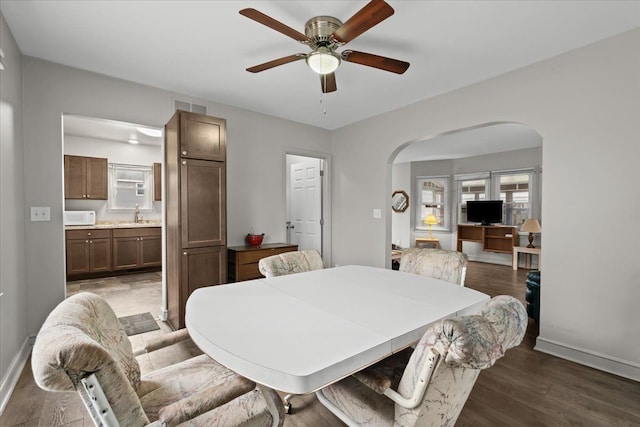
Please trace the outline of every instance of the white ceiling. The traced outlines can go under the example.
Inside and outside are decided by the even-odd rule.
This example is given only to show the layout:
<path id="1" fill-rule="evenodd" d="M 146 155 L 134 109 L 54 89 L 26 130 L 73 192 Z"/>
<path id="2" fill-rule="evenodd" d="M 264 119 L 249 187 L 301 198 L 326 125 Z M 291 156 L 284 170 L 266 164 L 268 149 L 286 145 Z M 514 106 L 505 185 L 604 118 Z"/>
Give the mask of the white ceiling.
<path id="1" fill-rule="evenodd" d="M 516 69 L 640 26 L 640 1 L 559 0 L 555 1 L 522 0 L 516 1 L 422 1 L 386 0 L 395 10 L 395 14 L 347 44 L 347 48 L 409 61 L 412 65 L 404 75 L 398 75 L 351 63 L 343 63 L 336 72 L 338 91 L 322 97 L 319 79 L 302 60 L 256 74 L 244 71 L 248 67 L 295 53 L 308 51 L 307 47 L 238 13 L 240 9 L 252 7 L 301 32 L 308 18 L 320 15 L 330 15 L 345 21 L 366 4 L 366 0 L 329 1 L 196 1 L 0 0 L 0 8 L 23 54 L 192 96 L 328 129 L 334 129 Z M 501 125 L 460 132 L 413 144 L 398 155 L 395 162 L 456 158 L 540 146 L 540 135 L 521 125 Z M 136 132 L 142 143 L 158 144 L 157 140 L 147 139 L 131 126 L 121 123 L 65 116 L 65 133 L 95 138 L 124 141 Z"/>
<path id="2" fill-rule="evenodd" d="M 162 142 L 162 129 L 143 126 L 130 123 L 97 118 L 87 117 L 75 115 L 64 115 L 63 124 L 64 136 L 69 135 L 116 142 L 129 143 L 130 139 L 137 140 L 139 144 L 160 147 Z M 155 131 L 160 133 L 159 137 L 150 136 L 144 133 L 141 129 Z"/>
<path id="3" fill-rule="evenodd" d="M 248 67 L 298 52 L 307 52 L 307 47 L 238 13 L 241 8 L 252 7 L 301 32 L 308 18 L 319 15 L 330 15 L 345 21 L 365 5 L 367 1 L 194 1 L 0 0 L 0 8 L 23 54 L 55 62 L 328 129 L 333 129 L 474 83 L 640 26 L 640 1 L 529 1 L 420 1 L 388 0 L 395 14 L 347 44 L 347 48 L 409 61 L 412 65 L 404 75 L 398 75 L 351 63 L 343 63 L 336 73 L 338 90 L 325 96 L 323 107 L 319 79 L 302 60 L 256 74 L 245 72 Z"/>
<path id="4" fill-rule="evenodd" d="M 394 163 L 430 160 L 436 160 L 455 159 L 537 147 L 542 146 L 542 138 L 538 133 L 525 125 L 514 123 L 501 123 L 487 126 L 476 127 L 439 136 L 422 141 L 412 143 L 403 149 L 394 159 Z"/>

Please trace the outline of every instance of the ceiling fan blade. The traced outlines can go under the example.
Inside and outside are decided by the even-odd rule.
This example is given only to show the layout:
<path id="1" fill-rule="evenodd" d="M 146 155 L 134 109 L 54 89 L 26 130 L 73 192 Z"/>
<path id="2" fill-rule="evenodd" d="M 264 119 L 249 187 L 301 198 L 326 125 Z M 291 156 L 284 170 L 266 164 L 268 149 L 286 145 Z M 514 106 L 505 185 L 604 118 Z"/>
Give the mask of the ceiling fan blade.
<path id="1" fill-rule="evenodd" d="M 302 43 L 306 43 L 310 42 L 310 38 L 294 29 L 252 8 L 247 8 L 239 11 L 240 14 L 279 32 L 289 37 Z"/>
<path id="2" fill-rule="evenodd" d="M 335 74 L 336 73 L 330 73 L 328 74 L 320 75 L 322 90 L 323 93 L 328 93 L 336 91 L 337 89 Z"/>
<path id="3" fill-rule="evenodd" d="M 342 52 L 341 56 L 343 61 L 351 62 L 379 69 L 399 74 L 403 74 L 409 67 L 411 65 L 407 62 L 385 57 L 367 53 L 349 50 Z"/>
<path id="4" fill-rule="evenodd" d="M 273 60 L 265 63 L 245 69 L 250 72 L 255 73 L 263 71 L 274 67 L 282 65 L 302 59 L 303 59 L 307 56 L 304 54 L 296 54 L 292 55 Z"/>
<path id="5" fill-rule="evenodd" d="M 394 9 L 383 0 L 372 0 L 361 9 L 333 33 L 333 38 L 338 42 L 344 44 L 354 39 L 366 31 L 394 14 Z"/>

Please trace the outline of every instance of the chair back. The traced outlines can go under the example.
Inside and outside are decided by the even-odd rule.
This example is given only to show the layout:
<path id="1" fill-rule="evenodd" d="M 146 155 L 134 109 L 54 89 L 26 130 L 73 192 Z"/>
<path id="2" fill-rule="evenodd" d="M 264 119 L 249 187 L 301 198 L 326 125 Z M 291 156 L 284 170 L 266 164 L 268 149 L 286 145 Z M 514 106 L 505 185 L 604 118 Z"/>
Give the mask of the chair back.
<path id="1" fill-rule="evenodd" d="M 419 384 L 420 372 L 432 352 L 438 356 L 434 370 L 429 380 L 420 405 L 413 409 L 407 409 L 395 404 L 395 426 L 454 426 L 463 407 L 481 370 L 492 366 L 508 349 L 518 345 L 523 339 L 527 324 L 527 314 L 522 304 L 516 298 L 504 295 L 493 298 L 484 306 L 480 315 L 465 316 L 443 320 L 435 325 L 426 332 L 410 358 L 398 386 L 398 391 L 401 395 L 410 396 Z"/>
<path id="2" fill-rule="evenodd" d="M 144 425 L 149 422 L 135 391 L 140 381 L 140 370 L 139 365 L 133 354 L 131 343 L 114 312 L 104 299 L 92 293 L 79 293 L 61 302 L 48 316 L 37 336 L 32 355 L 32 368 L 35 381 L 43 389 L 51 391 L 77 391 L 89 409 L 94 406 L 80 382 L 91 374 L 95 374 L 110 404 L 116 418 L 121 424 L 131 426 Z"/>
<path id="3" fill-rule="evenodd" d="M 400 261 L 400 271 L 427 276 L 464 286 L 464 283 L 468 261 L 467 255 L 461 252 L 438 249 L 426 248 L 412 248 L 403 251 Z"/>
<path id="4" fill-rule="evenodd" d="M 322 259 L 318 250 L 304 250 L 288 252 L 260 259 L 258 264 L 260 273 L 268 278 L 272 277 L 316 270 L 324 268 Z"/>

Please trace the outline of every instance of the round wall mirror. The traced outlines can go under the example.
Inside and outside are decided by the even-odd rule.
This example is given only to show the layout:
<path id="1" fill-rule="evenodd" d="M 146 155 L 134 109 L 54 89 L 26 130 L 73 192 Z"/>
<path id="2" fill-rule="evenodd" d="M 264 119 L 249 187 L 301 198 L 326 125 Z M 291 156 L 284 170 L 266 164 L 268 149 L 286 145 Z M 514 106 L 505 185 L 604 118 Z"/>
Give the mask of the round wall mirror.
<path id="1" fill-rule="evenodd" d="M 392 198 L 392 210 L 395 212 L 405 212 L 409 205 L 409 197 L 406 192 L 401 190 L 393 191 Z"/>

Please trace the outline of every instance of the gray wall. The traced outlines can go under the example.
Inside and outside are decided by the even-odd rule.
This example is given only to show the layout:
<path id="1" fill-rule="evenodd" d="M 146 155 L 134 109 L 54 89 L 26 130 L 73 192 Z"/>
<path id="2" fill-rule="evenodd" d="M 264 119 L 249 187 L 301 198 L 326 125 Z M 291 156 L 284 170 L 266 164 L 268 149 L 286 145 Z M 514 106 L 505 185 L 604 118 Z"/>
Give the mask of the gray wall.
<path id="1" fill-rule="evenodd" d="M 506 121 L 524 123 L 543 137 L 543 167 L 542 216 L 544 220 L 543 273 L 540 334 L 535 348 L 640 380 L 640 312 L 635 305 L 640 299 L 638 282 L 637 243 L 640 233 L 635 225 L 640 204 L 637 192 L 627 190 L 637 178 L 637 162 L 640 157 L 637 126 L 640 106 L 640 29 L 629 32 L 539 63 L 335 131 L 332 136 L 334 162 L 333 233 L 333 261 L 340 264 L 361 263 L 383 267 L 388 261 L 388 247 L 391 242 L 391 164 L 396 153 L 406 144 L 450 131 L 488 123 Z M 596 238 L 599 227 L 592 221 L 595 212 L 605 212 L 612 228 L 605 238 Z M 383 208 L 386 226 L 371 218 L 372 208 Z M 384 170 L 388 173 L 371 173 Z"/>
<path id="2" fill-rule="evenodd" d="M 6 68 L 0 72 L 0 290 L 3 294 L 0 298 L 0 413 L 8 397 L 8 393 L 17 377 L 8 378 L 6 374 L 13 371 L 16 366 L 20 370 L 21 355 L 25 356 L 27 333 L 27 301 L 24 234 L 26 213 L 24 199 L 24 154 L 22 128 L 22 79 L 21 56 L 14 39 L 2 15 L 0 13 L 0 46 L 5 54 Z"/>

